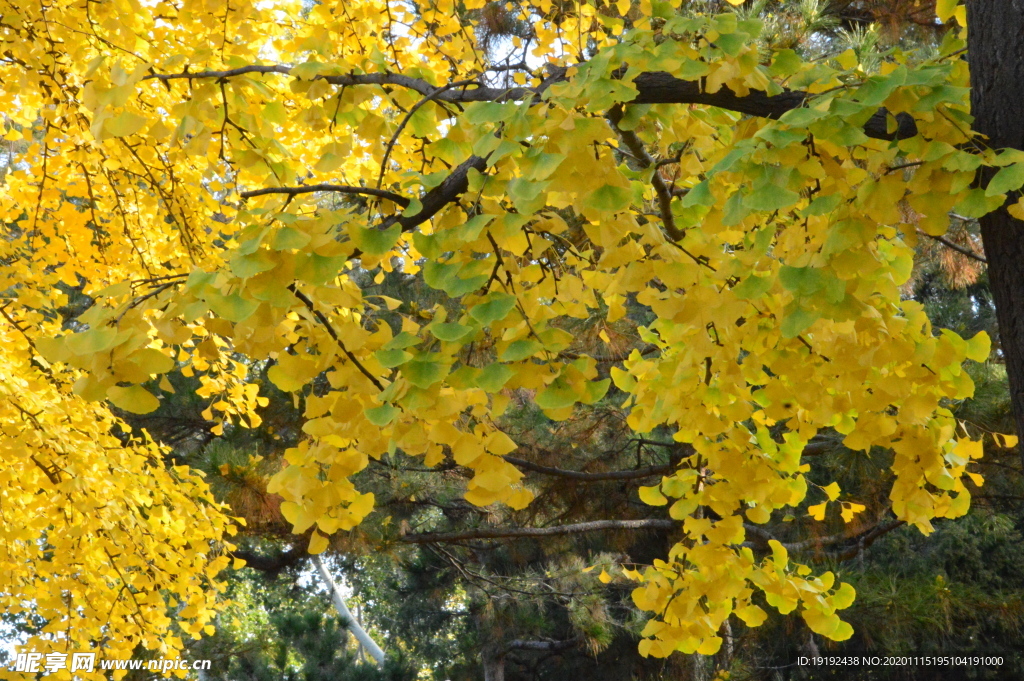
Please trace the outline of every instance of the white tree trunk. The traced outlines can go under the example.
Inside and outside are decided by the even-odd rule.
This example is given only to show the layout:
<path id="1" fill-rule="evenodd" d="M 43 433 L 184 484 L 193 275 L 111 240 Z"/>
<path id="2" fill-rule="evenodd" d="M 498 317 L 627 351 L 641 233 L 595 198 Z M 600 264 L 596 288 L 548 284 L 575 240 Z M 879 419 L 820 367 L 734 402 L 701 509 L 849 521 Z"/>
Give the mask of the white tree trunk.
<path id="1" fill-rule="evenodd" d="M 384 660 L 384 651 L 376 644 L 349 610 L 331 576 L 318 555 L 313 555 L 313 561 L 329 591 L 333 602 L 338 612 L 346 622 L 346 627 L 375 660 L 379 666 L 383 666 Z"/>

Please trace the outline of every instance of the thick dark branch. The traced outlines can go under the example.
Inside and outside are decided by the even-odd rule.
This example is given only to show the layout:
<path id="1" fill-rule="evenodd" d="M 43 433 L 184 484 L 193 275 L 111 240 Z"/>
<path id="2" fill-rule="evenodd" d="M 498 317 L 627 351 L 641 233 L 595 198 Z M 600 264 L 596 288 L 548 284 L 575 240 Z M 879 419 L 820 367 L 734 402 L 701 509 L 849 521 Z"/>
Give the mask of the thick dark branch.
<path id="1" fill-rule="evenodd" d="M 331 192 L 347 194 L 373 196 L 389 200 L 405 208 L 410 203 L 409 199 L 389 191 L 371 188 L 330 184 L 318 184 L 289 187 L 271 187 L 241 192 L 239 196 L 244 199 L 271 194 L 285 194 L 291 196 L 308 193 L 319 192 Z"/>
<path id="2" fill-rule="evenodd" d="M 396 215 L 388 218 L 379 225 L 377 229 L 384 230 L 397 223 L 401 225 L 402 231 L 406 232 L 429 220 L 447 205 L 451 203 L 468 190 L 468 173 L 472 168 L 482 172 L 486 169 L 486 159 L 478 156 L 472 156 L 455 168 L 443 182 L 420 198 L 421 208 L 418 212 L 411 216 Z"/>
<path id="3" fill-rule="evenodd" d="M 215 71 L 203 71 L 192 73 L 185 71 L 174 74 L 152 74 L 144 77 L 143 80 L 156 79 L 163 81 L 168 81 L 178 79 L 195 79 L 228 78 L 251 73 L 274 73 L 288 75 L 293 68 L 285 65 L 250 65 L 229 70 Z"/>
<path id="4" fill-rule="evenodd" d="M 775 96 L 756 90 L 742 97 L 725 87 L 714 93 L 706 92 L 702 82 L 681 80 L 666 72 L 647 72 L 637 76 L 633 82 L 638 91 L 637 97 L 630 103 L 643 104 L 664 103 L 708 105 L 759 117 L 777 119 L 787 112 L 802 106 L 815 95 L 799 91 L 785 90 Z M 536 88 L 519 87 L 505 88 L 479 87 L 447 90 L 430 97 L 435 101 L 462 103 L 485 101 L 516 101 L 539 96 L 552 84 L 566 79 L 561 69 Z M 434 95 L 438 89 L 425 80 L 401 74 L 380 73 L 318 76 L 331 84 L 347 86 L 368 85 L 387 85 L 411 89 L 425 96 Z M 862 128 L 868 137 L 886 140 L 910 138 L 918 133 L 912 116 L 902 113 L 897 115 L 895 132 L 889 132 L 889 111 L 880 108 Z M 147 76 L 167 81 L 173 79 L 224 78 L 247 73 L 290 73 L 291 67 L 279 66 L 253 66 L 224 71 L 211 71 Z"/>
<path id="5" fill-rule="evenodd" d="M 623 110 L 621 105 L 616 105 L 607 113 L 607 118 L 613 128 L 640 164 L 642 168 L 646 169 L 655 166 L 651 181 L 658 199 L 659 209 L 665 229 L 672 239 L 679 240 L 683 237 L 683 233 L 676 227 L 671 205 L 672 193 L 659 172 L 656 161 L 648 152 L 646 148 L 634 131 L 621 129 L 619 125 L 623 116 Z"/>
<path id="6" fill-rule="evenodd" d="M 715 93 L 705 92 L 701 82 L 679 80 L 667 72 L 651 72 L 641 74 L 633 81 L 638 90 L 638 97 L 630 103 L 644 104 L 667 103 L 704 104 L 759 117 L 777 119 L 787 112 L 802 106 L 815 95 L 799 91 L 786 90 L 776 95 L 770 95 L 762 91 L 752 90 L 748 95 L 741 97 L 724 87 Z M 894 134 L 889 132 L 889 111 L 880 108 L 869 120 L 863 129 L 868 137 L 886 140 L 903 139 L 915 136 L 918 132 L 912 116 L 902 113 L 896 116 L 897 127 Z"/>
<path id="7" fill-rule="evenodd" d="M 668 530 L 681 526 L 678 522 L 667 519 L 638 519 L 636 520 L 600 520 L 568 525 L 536 528 L 521 528 L 511 527 L 481 528 L 463 532 L 408 534 L 401 537 L 401 541 L 408 543 L 432 543 L 455 542 L 476 539 L 520 538 L 554 536 L 611 530 L 657 529 Z"/>

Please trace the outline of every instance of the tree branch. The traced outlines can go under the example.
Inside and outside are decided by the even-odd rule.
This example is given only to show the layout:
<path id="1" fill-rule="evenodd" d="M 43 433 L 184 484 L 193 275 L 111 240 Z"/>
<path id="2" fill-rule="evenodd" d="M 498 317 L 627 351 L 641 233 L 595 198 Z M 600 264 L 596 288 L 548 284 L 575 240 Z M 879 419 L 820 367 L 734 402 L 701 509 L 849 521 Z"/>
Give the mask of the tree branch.
<path id="1" fill-rule="evenodd" d="M 376 229 L 384 230 L 397 223 L 401 226 L 403 232 L 410 231 L 415 227 L 429 220 L 443 208 L 468 190 L 468 174 L 471 168 L 483 173 L 487 166 L 485 157 L 472 156 L 456 167 L 442 183 L 422 196 L 419 200 L 422 206 L 421 210 L 411 216 L 394 215 L 383 221 Z"/>
<path id="2" fill-rule="evenodd" d="M 638 75 L 632 83 L 639 93 L 631 103 L 640 104 L 668 103 L 709 105 L 758 117 L 777 119 L 789 111 L 801 107 L 816 95 L 800 91 L 784 90 L 775 96 L 755 89 L 742 98 L 725 86 L 715 93 L 707 92 L 703 82 L 682 80 L 666 72 L 646 72 Z M 531 97 L 538 97 L 551 85 L 566 79 L 564 69 L 557 69 L 553 75 L 534 88 L 523 87 L 505 88 L 480 87 L 469 89 L 443 91 L 430 98 L 436 101 L 459 103 L 490 101 L 519 101 Z M 425 80 L 401 74 L 376 73 L 315 76 L 332 84 L 346 86 L 369 85 L 387 85 L 411 89 L 425 96 L 432 96 L 438 89 Z M 862 128 L 868 137 L 885 140 L 905 139 L 917 135 L 917 128 L 913 117 L 905 113 L 897 114 L 895 118 L 897 124 L 894 132 L 889 131 L 889 112 L 881 107 Z M 284 65 L 249 66 L 225 71 L 182 72 L 177 74 L 154 74 L 146 77 L 168 81 L 174 79 L 224 78 L 251 73 L 269 73 L 290 74 L 292 68 Z"/>
<path id="3" fill-rule="evenodd" d="M 312 300 L 298 289 L 293 283 L 289 288 L 292 292 L 306 307 L 316 318 L 323 326 L 342 351 L 353 363 L 362 374 L 367 377 L 370 381 L 379 391 L 383 391 L 384 387 L 377 378 L 370 372 L 366 368 L 345 346 L 333 326 L 324 314 L 316 308 Z"/>
<path id="4" fill-rule="evenodd" d="M 318 184 L 289 187 L 270 187 L 241 192 L 239 196 L 244 199 L 271 194 L 285 194 L 292 196 L 306 193 L 321 192 L 333 192 L 347 194 L 375 196 L 389 200 L 404 208 L 409 205 L 410 200 L 392 192 L 380 189 L 330 184 Z"/>
<path id="5" fill-rule="evenodd" d="M 666 464 L 656 465 L 638 469 L 600 472 L 583 472 L 545 466 L 520 458 L 508 455 L 502 457 L 508 462 L 522 469 L 536 472 L 546 475 L 585 482 L 595 482 L 613 480 L 621 480 L 640 479 L 658 475 L 665 475 L 674 471 L 678 466 L 678 460 Z M 803 451 L 803 455 L 811 456 L 820 454 L 835 446 L 833 442 L 823 441 L 809 443 Z M 645 444 L 662 444 L 675 447 L 686 447 L 690 454 L 694 453 L 692 447 L 683 443 L 674 442 L 668 443 L 653 443 L 644 441 Z M 531 448 L 521 446 L 518 450 L 527 450 Z"/>
<path id="6" fill-rule="evenodd" d="M 143 80 L 156 79 L 166 82 L 177 79 L 195 79 L 228 78 L 251 73 L 273 73 L 289 75 L 293 67 L 285 65 L 250 65 L 229 70 L 215 71 L 204 71 L 191 73 L 186 70 L 175 74 L 162 74 L 152 73 L 144 77 Z"/>
<path id="7" fill-rule="evenodd" d="M 453 82 L 438 88 L 423 98 L 411 108 L 399 124 L 390 140 L 386 146 L 381 162 L 379 174 L 376 185 L 379 188 L 382 182 L 386 169 L 387 162 L 401 132 L 415 113 L 424 105 L 430 101 L 432 101 L 445 92 L 458 87 L 464 87 L 477 82 L 476 78 L 472 78 Z"/>
<path id="8" fill-rule="evenodd" d="M 667 464 L 651 466 L 639 469 L 601 472 L 580 472 L 544 466 L 522 459 L 507 455 L 502 458 L 519 468 L 557 477 L 586 482 L 639 479 L 650 477 L 656 475 L 664 475 L 670 473 L 676 468 L 676 464 Z"/>
<path id="9" fill-rule="evenodd" d="M 660 212 L 665 229 L 671 238 L 678 241 L 683 237 L 683 233 L 676 227 L 671 205 L 672 193 L 658 171 L 658 165 L 654 158 L 649 154 L 643 143 L 633 130 L 622 130 L 619 126 L 623 116 L 623 105 L 616 105 L 609 110 L 606 117 L 612 127 L 633 154 L 643 169 L 655 166 L 651 181 L 656 193 Z"/>
<path id="10" fill-rule="evenodd" d="M 321 560 L 320 555 L 313 555 L 312 560 L 319 572 L 322 579 L 327 587 L 336 609 L 345 622 L 345 627 L 369 653 L 377 663 L 379 667 L 383 667 L 385 660 L 385 655 L 383 651 L 350 612 L 333 579 Z"/>
<path id="11" fill-rule="evenodd" d="M 979 255 L 973 251 L 960 246 L 948 240 L 941 236 L 932 235 L 918 228 L 917 232 L 967 257 L 975 260 L 979 262 L 987 264 L 987 259 Z"/>
<path id="12" fill-rule="evenodd" d="M 879 525 L 855 538 L 856 542 L 847 549 L 828 554 L 837 560 L 842 561 L 847 560 L 854 557 L 864 549 L 868 547 L 878 539 L 906 524 L 904 520 L 895 520 L 891 522 L 883 525 Z"/>
<path id="13" fill-rule="evenodd" d="M 514 650 L 524 650 L 550 652 L 555 652 L 570 649 L 576 647 L 582 642 L 582 638 L 575 638 L 561 641 L 554 640 L 548 641 L 542 641 L 514 640 L 507 643 L 503 647 L 502 655 Z"/>
<path id="14" fill-rule="evenodd" d="M 904 525 L 906 521 L 898 520 L 887 523 L 877 525 L 854 536 L 847 536 L 842 533 L 823 537 L 816 537 L 794 542 L 779 542 L 787 551 L 796 553 L 834 544 L 851 543 L 850 547 L 824 552 L 827 557 L 841 561 L 848 560 L 886 534 Z M 748 534 L 757 538 L 757 545 L 767 548 L 768 541 L 776 539 L 770 532 L 755 525 L 744 523 L 744 528 Z"/>
<path id="15" fill-rule="evenodd" d="M 508 527 L 482 528 L 463 532 L 407 534 L 401 537 L 401 541 L 408 543 L 431 543 L 454 542 L 473 539 L 494 539 L 555 536 L 609 530 L 660 529 L 673 529 L 680 526 L 678 522 L 667 519 L 639 519 L 635 520 L 600 520 L 560 526 L 533 528 Z"/>

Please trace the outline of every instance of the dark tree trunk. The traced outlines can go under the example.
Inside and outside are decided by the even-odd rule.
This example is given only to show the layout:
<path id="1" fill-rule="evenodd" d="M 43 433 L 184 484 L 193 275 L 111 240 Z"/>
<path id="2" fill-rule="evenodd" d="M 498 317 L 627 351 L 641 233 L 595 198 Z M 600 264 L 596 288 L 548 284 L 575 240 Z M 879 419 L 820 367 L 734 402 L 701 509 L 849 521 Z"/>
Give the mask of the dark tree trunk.
<path id="1" fill-rule="evenodd" d="M 481 653 L 481 657 L 484 673 L 484 677 L 483 681 L 505 681 L 505 651 L 496 646 L 486 646 Z"/>
<path id="2" fill-rule="evenodd" d="M 971 0 L 966 3 L 968 18 L 968 55 L 972 85 L 971 101 L 975 130 L 987 136 L 990 147 L 1024 149 L 1024 0 Z M 1000 340 L 1005 362 L 1018 436 L 1024 436 L 1024 223 L 1011 217 L 1005 207 L 980 219 L 980 225 L 988 266 L 989 281 L 996 309 Z M 1024 442 L 1019 449 L 1024 457 Z"/>

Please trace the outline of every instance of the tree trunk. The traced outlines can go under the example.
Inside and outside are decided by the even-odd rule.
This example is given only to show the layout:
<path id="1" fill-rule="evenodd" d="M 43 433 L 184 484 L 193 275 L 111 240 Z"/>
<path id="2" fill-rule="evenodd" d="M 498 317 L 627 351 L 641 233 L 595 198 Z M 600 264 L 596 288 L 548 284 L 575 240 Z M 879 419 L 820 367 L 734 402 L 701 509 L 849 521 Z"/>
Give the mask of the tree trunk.
<path id="1" fill-rule="evenodd" d="M 345 626 L 353 635 L 361 646 L 365 647 L 380 668 L 384 665 L 385 655 L 383 651 L 363 628 L 359 622 L 353 617 L 339 591 L 330 574 L 322 562 L 319 555 L 314 555 L 312 559 L 330 593 L 331 598 L 339 614 L 345 622 Z"/>
<path id="2" fill-rule="evenodd" d="M 486 646 L 482 651 L 481 656 L 484 674 L 484 681 L 504 681 L 505 677 L 505 651 L 500 649 L 500 646 Z"/>
<path id="3" fill-rule="evenodd" d="M 988 137 L 988 145 L 994 148 L 1024 149 L 1024 108 L 1021 104 L 1021 96 L 1024 91 L 1024 0 L 971 0 L 966 3 L 968 18 L 968 55 L 972 85 L 971 101 L 975 129 Z M 980 219 L 981 232 L 987 260 L 989 281 L 996 309 L 1000 341 L 1008 376 L 1010 393 L 1018 436 L 1024 436 L 1024 224 L 1010 216 L 1005 207 Z M 1019 450 L 1024 458 L 1024 442 Z"/>

